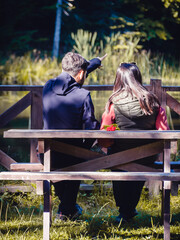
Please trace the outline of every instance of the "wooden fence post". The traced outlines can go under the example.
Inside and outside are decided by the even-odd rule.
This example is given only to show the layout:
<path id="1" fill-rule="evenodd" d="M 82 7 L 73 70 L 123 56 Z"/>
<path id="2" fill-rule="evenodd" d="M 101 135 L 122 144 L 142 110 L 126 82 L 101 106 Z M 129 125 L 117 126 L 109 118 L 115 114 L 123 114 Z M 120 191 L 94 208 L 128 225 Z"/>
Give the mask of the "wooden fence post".
<path id="1" fill-rule="evenodd" d="M 162 89 L 161 80 L 157 79 L 151 79 L 150 82 L 151 87 L 151 91 L 157 96 L 161 104 L 162 102 Z"/>
<path id="2" fill-rule="evenodd" d="M 42 89 L 39 90 L 31 91 L 31 129 L 42 129 L 43 127 L 43 115 L 42 98 Z M 30 162 L 38 162 L 36 149 L 37 147 L 37 141 L 36 139 L 32 139 L 30 145 Z"/>
<path id="3" fill-rule="evenodd" d="M 166 106 L 166 93 L 162 87 L 162 81 L 158 79 L 150 79 L 150 88 L 153 93 L 157 96 L 162 107 L 165 108 Z M 162 189 L 162 182 L 158 181 L 149 181 L 149 194 L 150 196 L 157 195 L 159 194 L 159 190 Z M 158 161 L 162 161 L 163 157 L 163 153 L 160 153 L 158 157 Z"/>

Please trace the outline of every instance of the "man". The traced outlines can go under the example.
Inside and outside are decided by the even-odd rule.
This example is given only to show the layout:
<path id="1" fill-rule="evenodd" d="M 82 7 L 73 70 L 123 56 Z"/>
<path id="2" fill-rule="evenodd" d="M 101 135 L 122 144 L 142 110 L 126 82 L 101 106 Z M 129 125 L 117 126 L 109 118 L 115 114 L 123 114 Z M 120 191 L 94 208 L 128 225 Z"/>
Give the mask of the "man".
<path id="1" fill-rule="evenodd" d="M 90 72 L 101 66 L 101 62 L 106 56 L 106 55 L 101 58 L 95 58 L 89 61 L 85 60 L 82 56 L 76 53 L 68 52 L 62 60 L 62 72 L 58 77 L 48 80 L 43 89 L 43 113 L 44 129 L 93 129 L 91 130 L 99 129 L 99 122 L 95 119 L 94 112 L 94 107 L 91 99 L 90 92 L 82 88 L 83 83 Z M 57 215 L 57 218 L 63 220 L 67 218 L 73 219 L 82 214 L 82 210 L 76 202 L 80 181 L 62 181 L 54 184 L 56 195 L 60 198 L 60 203 Z M 53 151 L 51 156 L 52 162 L 52 168 L 62 168 L 82 162 L 84 160 L 54 151 Z M 85 142 L 81 139 L 58 139 L 58 141 L 82 147 L 90 148 L 93 142 Z"/>

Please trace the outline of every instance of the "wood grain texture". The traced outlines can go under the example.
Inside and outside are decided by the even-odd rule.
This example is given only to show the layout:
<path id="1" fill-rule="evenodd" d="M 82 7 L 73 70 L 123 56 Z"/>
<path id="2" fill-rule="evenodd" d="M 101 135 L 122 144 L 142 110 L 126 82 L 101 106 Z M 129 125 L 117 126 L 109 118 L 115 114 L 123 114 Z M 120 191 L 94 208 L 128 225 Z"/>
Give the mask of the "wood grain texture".
<path id="1" fill-rule="evenodd" d="M 15 163 L 10 165 L 10 170 L 17 171 L 41 171 L 45 168 L 44 167 L 41 163 Z"/>
<path id="2" fill-rule="evenodd" d="M 16 103 L 0 115 L 0 128 L 4 127 L 5 125 L 13 119 L 20 113 L 26 109 L 31 103 L 31 94 L 29 93 L 26 95 Z"/>
<path id="3" fill-rule="evenodd" d="M 96 139 L 100 138 L 129 139 L 164 139 L 175 140 L 180 139 L 180 130 L 169 130 L 165 131 L 151 130 L 142 130 L 126 131 L 122 130 L 118 131 L 112 131 L 90 130 L 52 130 L 32 129 L 12 129 L 4 132 L 4 137 L 7 138 L 37 138 L 41 139 L 52 138 L 92 138 Z"/>
<path id="4" fill-rule="evenodd" d="M 161 172 L 156 173 L 152 172 L 148 173 L 142 172 L 143 173 L 137 172 L 0 172 L 0 180 L 127 180 L 135 180 L 146 181 L 150 180 L 169 181 L 179 181 L 180 179 L 180 173 L 159 173 Z"/>
<path id="5" fill-rule="evenodd" d="M 91 160 L 68 167 L 62 169 L 60 170 L 67 171 L 95 171 L 97 170 L 109 168 L 122 165 L 122 164 L 126 164 L 139 159 L 157 154 L 162 151 L 163 151 L 163 146 L 164 146 L 163 142 L 159 142 L 153 143 L 138 147 L 130 149 L 120 152 L 109 155 Z"/>
<path id="6" fill-rule="evenodd" d="M 16 161 L 7 155 L 7 154 L 0 150 L 0 164 L 7 169 L 10 170 L 10 168 L 11 164 L 15 164 L 16 162 Z"/>

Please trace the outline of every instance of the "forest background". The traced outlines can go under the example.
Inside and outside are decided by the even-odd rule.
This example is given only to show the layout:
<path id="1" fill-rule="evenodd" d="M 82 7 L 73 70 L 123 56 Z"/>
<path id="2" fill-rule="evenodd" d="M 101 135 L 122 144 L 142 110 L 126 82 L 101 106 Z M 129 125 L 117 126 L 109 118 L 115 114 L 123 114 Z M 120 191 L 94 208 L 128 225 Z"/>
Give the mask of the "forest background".
<path id="1" fill-rule="evenodd" d="M 179 8 L 180 4 L 180 0 L 114 0 L 110 1 L 106 0 L 68 0 L 44 0 L 42 1 L 30 0 L 21 1 L 17 0 L 0 0 L 0 7 L 0 84 L 42 84 L 50 78 L 56 76 L 60 73 L 61 64 L 61 60 L 65 53 L 73 50 L 80 53 L 88 59 L 108 52 L 108 58 L 103 62 L 104 70 L 93 73 L 87 84 L 112 84 L 118 64 L 125 61 L 135 61 L 141 69 L 145 81 L 149 81 L 150 78 L 159 78 L 164 80 L 164 84 L 170 81 L 172 85 L 178 85 L 180 77 L 179 73 L 180 68 L 179 59 L 180 46 L 179 42 L 180 26 Z M 59 46 L 58 53 L 54 54 L 53 50 L 57 21 L 57 10 L 60 9 L 59 22 Z"/>

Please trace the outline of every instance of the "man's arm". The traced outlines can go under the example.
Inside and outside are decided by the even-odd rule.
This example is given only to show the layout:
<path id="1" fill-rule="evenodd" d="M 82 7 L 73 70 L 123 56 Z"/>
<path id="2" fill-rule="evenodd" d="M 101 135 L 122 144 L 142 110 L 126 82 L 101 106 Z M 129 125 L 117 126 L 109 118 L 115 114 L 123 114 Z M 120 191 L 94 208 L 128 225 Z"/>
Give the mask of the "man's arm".
<path id="1" fill-rule="evenodd" d="M 100 67 L 101 67 L 101 62 L 106 58 L 107 54 L 103 55 L 105 56 L 95 58 L 89 61 L 90 63 L 88 67 L 87 68 L 87 72 L 86 77 L 88 77 L 88 74 L 95 70 L 96 69 Z"/>
<path id="2" fill-rule="evenodd" d="M 87 68 L 86 78 L 87 77 L 89 76 L 87 75 L 96 69 L 101 66 L 101 62 L 99 58 L 95 58 L 89 61 L 90 63 L 88 67 Z"/>

